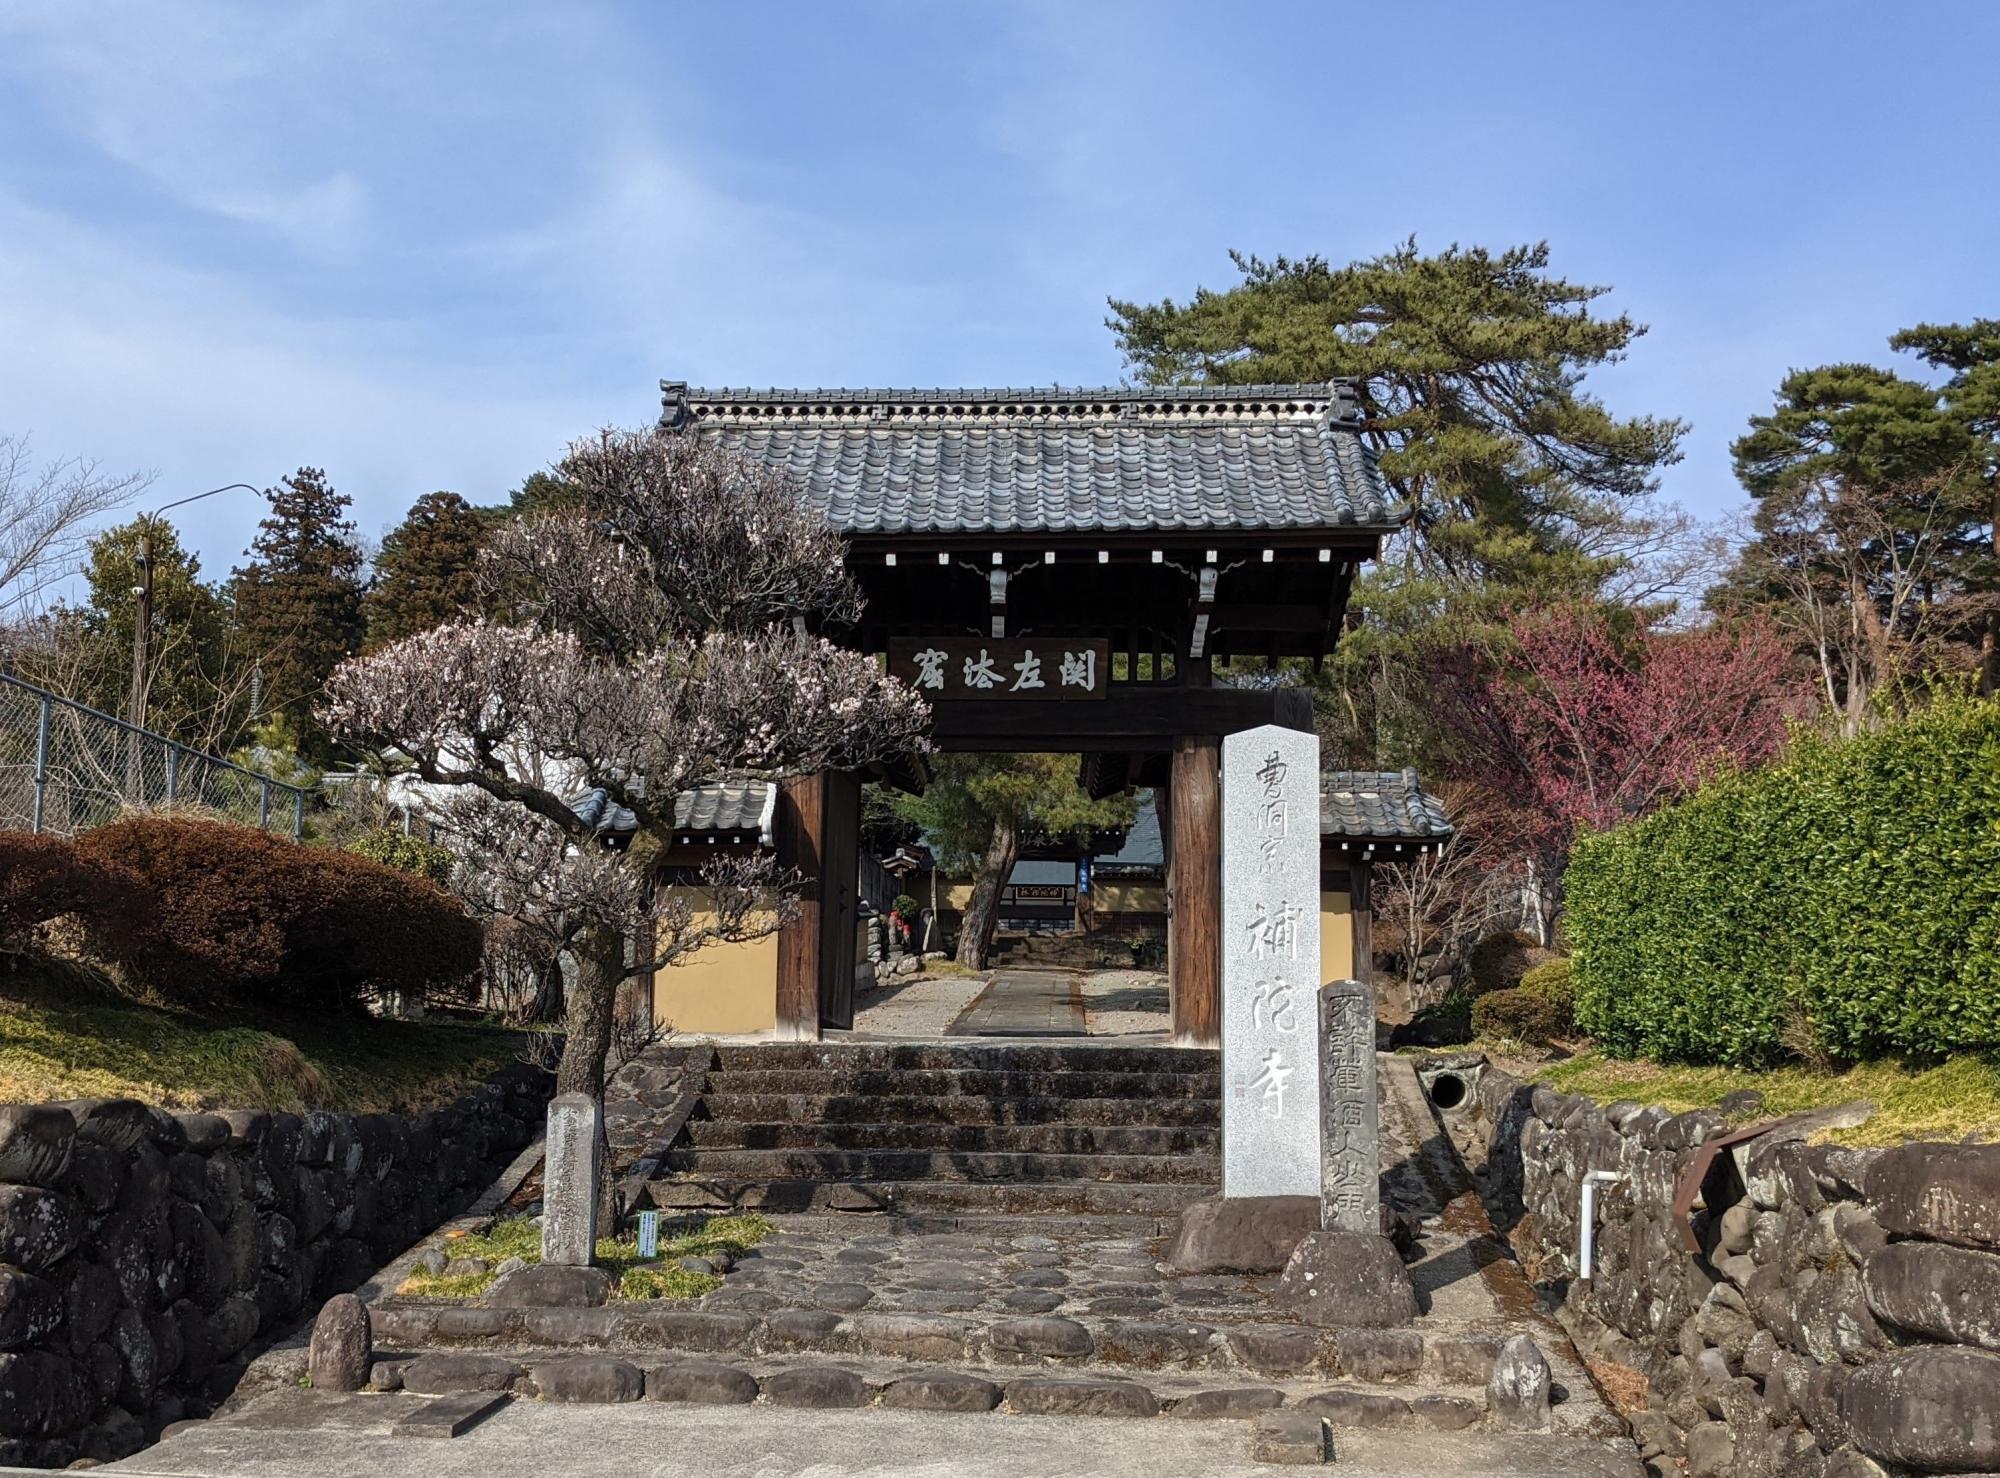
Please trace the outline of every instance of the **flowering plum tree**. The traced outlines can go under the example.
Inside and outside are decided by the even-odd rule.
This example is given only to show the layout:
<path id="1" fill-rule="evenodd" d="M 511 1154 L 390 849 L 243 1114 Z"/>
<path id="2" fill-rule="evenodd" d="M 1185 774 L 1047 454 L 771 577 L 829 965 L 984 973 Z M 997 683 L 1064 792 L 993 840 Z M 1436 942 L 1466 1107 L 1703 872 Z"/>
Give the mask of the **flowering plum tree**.
<path id="1" fill-rule="evenodd" d="M 1531 883 L 1547 896 L 1559 879 L 1574 836 L 1637 818 L 1691 789 L 1716 764 L 1750 764 L 1769 758 L 1784 741 L 1787 717 L 1806 711 L 1811 701 L 1781 637 L 1761 618 L 1680 631 L 1658 629 L 1641 614 L 1566 602 L 1511 612 L 1499 651 L 1463 646 L 1444 655 L 1433 674 L 1451 742 L 1454 769 L 1500 802 L 1495 821 L 1530 869 Z"/>
<path id="2" fill-rule="evenodd" d="M 493 535 L 480 563 L 487 607 L 508 617 L 448 622 L 341 665 L 329 683 L 324 717 L 338 738 L 403 758 L 426 783 L 450 788 L 442 819 L 468 860 L 487 907 L 532 921 L 575 959 L 557 1091 L 602 1094 L 618 984 L 715 941 L 748 938 L 775 928 L 791 884 L 767 859 L 708 865 L 702 907 L 658 886 L 678 792 L 707 779 L 855 767 L 927 748 L 928 708 L 868 657 L 807 634 L 805 622 L 853 619 L 860 606 L 838 538 L 778 471 L 667 431 L 605 432 L 574 444 L 555 470 L 564 498 Z M 574 798 L 590 791 L 633 817 L 630 845 L 613 851 Z"/>

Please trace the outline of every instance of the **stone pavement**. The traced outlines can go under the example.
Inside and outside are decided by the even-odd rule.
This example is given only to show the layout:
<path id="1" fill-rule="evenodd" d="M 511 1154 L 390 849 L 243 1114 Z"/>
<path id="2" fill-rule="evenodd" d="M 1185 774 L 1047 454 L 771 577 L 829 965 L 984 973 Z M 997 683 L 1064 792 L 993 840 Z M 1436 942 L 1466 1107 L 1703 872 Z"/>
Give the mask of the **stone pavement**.
<path id="1" fill-rule="evenodd" d="M 987 981 L 982 976 L 942 975 L 889 978 L 875 988 L 857 994 L 855 1023 L 852 1032 L 827 1032 L 826 1041 L 934 1041 L 944 1039 L 948 1028 L 985 989 Z M 1158 972 L 1129 969 L 1107 969 L 1084 972 L 1079 979 L 1084 1018 L 1076 1034 L 1096 1038 L 1113 1038 L 1136 1043 L 1164 1043 L 1169 1039 L 1166 977 Z"/>
<path id="2" fill-rule="evenodd" d="M 1251 1460 L 1243 1422 L 1148 1422 L 942 1415 L 891 1411 L 797 1411 L 755 1406 L 656 1405 L 578 1406 L 516 1401 L 457 1439 L 417 1441 L 389 1435 L 389 1424 L 413 1406 L 413 1398 L 380 1395 L 333 1399 L 307 1391 L 278 1391 L 233 1418 L 200 1424 L 104 1471 L 130 1478 L 492 1478 L 496 1474 L 537 1474 L 544 1478 L 955 1478 L 1268 1478 L 1277 1469 Z M 1334 1472 L 1355 1478 L 1644 1478 L 1634 1456 L 1588 1440 L 1478 1433 L 1341 1432 L 1334 1433 Z"/>
<path id="3" fill-rule="evenodd" d="M 1079 977 L 1073 970 L 1003 970 L 995 973 L 985 988 L 957 1020 L 945 1029 L 947 1037 L 1077 1037 L 1085 1034 L 1086 1024 Z"/>

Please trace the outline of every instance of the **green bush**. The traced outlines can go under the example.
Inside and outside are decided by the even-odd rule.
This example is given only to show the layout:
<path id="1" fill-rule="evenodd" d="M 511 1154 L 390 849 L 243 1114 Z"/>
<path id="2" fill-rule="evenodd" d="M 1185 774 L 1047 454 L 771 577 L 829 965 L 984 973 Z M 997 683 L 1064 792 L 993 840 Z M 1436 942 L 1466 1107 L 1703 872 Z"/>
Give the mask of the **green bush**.
<path id="1" fill-rule="evenodd" d="M 374 861 L 424 879 L 440 887 L 448 887 L 457 859 L 456 854 L 441 845 L 385 826 L 371 831 L 349 844 L 346 850 Z"/>
<path id="2" fill-rule="evenodd" d="M 1473 1000 L 1471 1021 L 1477 1035 L 1507 1038 L 1543 1046 L 1575 1034 L 1570 961 L 1558 957 L 1526 971 L 1519 986 L 1492 991 Z"/>
<path id="3" fill-rule="evenodd" d="M 1487 936 L 1472 949 L 1467 961 L 1470 993 L 1475 996 L 1519 986 L 1527 972 L 1551 958 L 1551 952 L 1541 947 L 1532 935 L 1522 931 L 1506 931 Z"/>
<path id="4" fill-rule="evenodd" d="M 305 846 L 254 828 L 181 816 L 136 816 L 80 835 L 73 846 L 84 862 L 121 867 L 136 876 L 149 905 L 142 926 L 104 929 L 98 916 L 87 921 L 95 951 L 123 966 L 134 988 L 171 1004 L 200 1007 L 247 1001 L 280 1008 L 346 1006 L 383 990 L 417 994 L 448 990 L 472 976 L 480 960 L 481 930 L 454 898 L 423 880 L 344 851 Z"/>
<path id="5" fill-rule="evenodd" d="M 1547 994 L 1559 994 L 1569 998 L 1573 991 L 1571 962 L 1569 958 L 1558 956 L 1529 969 L 1521 979 L 1521 987 Z"/>
<path id="6" fill-rule="evenodd" d="M 1757 1065 L 1796 1051 L 1859 1059 L 1895 1052 L 1925 1056 L 2000 1045 L 2000 703 L 1945 697 L 1916 716 L 1846 742 L 1802 734 L 1782 762 L 1761 771 L 1720 775 L 1684 801 L 1639 822 L 1579 841 L 1568 870 L 1567 895 L 1579 1023 L 1617 1053 L 1695 1062 Z"/>

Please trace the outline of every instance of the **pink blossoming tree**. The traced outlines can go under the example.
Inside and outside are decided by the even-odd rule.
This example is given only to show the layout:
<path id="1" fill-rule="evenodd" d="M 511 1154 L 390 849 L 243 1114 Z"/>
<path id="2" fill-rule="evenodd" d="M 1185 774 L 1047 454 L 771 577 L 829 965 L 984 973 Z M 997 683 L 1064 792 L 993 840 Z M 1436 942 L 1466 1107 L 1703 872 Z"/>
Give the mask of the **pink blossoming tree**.
<path id="1" fill-rule="evenodd" d="M 1498 650 L 1462 646 L 1439 659 L 1434 676 L 1455 749 L 1453 769 L 1499 801 L 1495 819 L 1545 898 L 1553 898 L 1573 839 L 1581 830 L 1601 830 L 1644 815 L 1692 789 L 1717 765 L 1750 765 L 1769 758 L 1784 743 L 1788 718 L 1806 712 L 1811 702 L 1782 638 L 1761 618 L 1714 624 L 1691 630 L 1661 630 L 1641 614 L 1569 602 L 1510 612 Z"/>
<path id="2" fill-rule="evenodd" d="M 716 941 L 752 938 L 778 926 L 794 879 L 780 877 L 768 858 L 708 865 L 698 907 L 683 890 L 662 889 L 659 862 L 671 846 L 675 795 L 704 780 L 852 768 L 927 748 L 928 708 L 868 657 L 807 634 L 807 623 L 853 620 L 861 601 L 844 568 L 841 541 L 780 472 L 667 431 L 606 432 L 576 443 L 556 468 L 564 503 L 496 532 L 481 560 L 485 596 L 510 619 L 447 623 L 340 666 L 329 683 L 324 718 L 338 738 L 402 760 L 424 781 L 447 788 L 442 818 L 487 909 L 529 920 L 575 961 L 557 1091 L 602 1095 L 618 985 Z M 613 851 L 596 816 L 572 802 L 595 791 L 598 811 L 621 808 L 632 820 Z"/>

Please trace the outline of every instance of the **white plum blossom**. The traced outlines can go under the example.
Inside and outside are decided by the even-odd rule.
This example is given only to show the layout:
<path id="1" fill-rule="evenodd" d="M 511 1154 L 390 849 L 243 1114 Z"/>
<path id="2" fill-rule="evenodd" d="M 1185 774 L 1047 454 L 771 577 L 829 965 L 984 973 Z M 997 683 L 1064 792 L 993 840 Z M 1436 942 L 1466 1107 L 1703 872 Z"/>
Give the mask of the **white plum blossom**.
<path id="1" fill-rule="evenodd" d="M 323 717 L 337 737 L 407 764 L 423 782 L 453 788 L 440 820 L 464 856 L 478 906 L 527 921 L 578 960 L 559 1088 L 600 1094 L 616 984 L 717 939 L 749 938 L 778 926 L 796 880 L 779 877 L 767 858 L 710 865 L 699 877 L 704 906 L 663 887 L 660 859 L 671 847 L 674 796 L 703 781 L 857 768 L 927 751 L 928 705 L 875 661 L 805 629 L 857 619 L 860 594 L 846 574 L 840 540 L 779 472 L 670 431 L 604 432 L 576 443 L 555 470 L 567 501 L 496 532 L 481 572 L 490 617 L 451 622 L 342 664 L 328 683 Z M 614 851 L 569 805 L 577 792 L 598 790 L 637 819 L 630 847 Z M 651 938 L 652 948 L 627 955 L 630 938 Z"/>

